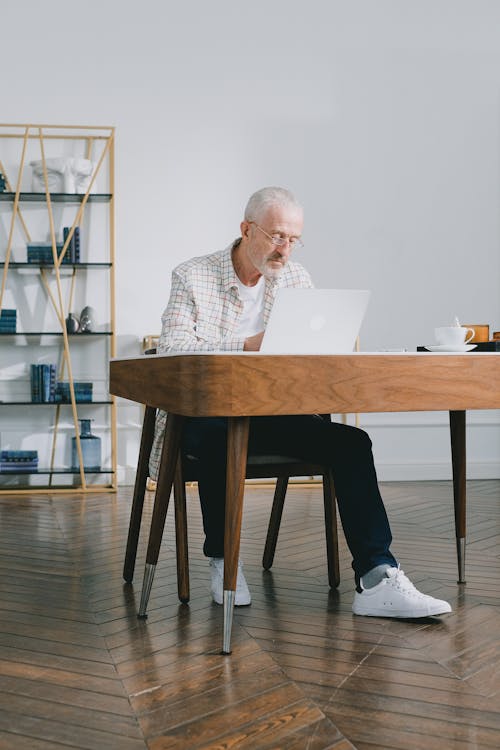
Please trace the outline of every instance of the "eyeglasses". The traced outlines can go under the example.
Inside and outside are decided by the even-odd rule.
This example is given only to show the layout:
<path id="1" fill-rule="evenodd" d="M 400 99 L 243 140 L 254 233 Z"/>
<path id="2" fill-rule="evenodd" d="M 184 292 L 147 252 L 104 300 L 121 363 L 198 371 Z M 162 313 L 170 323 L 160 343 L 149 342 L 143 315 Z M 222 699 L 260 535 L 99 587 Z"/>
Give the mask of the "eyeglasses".
<path id="1" fill-rule="evenodd" d="M 302 241 L 299 237 L 291 236 L 287 237 L 283 237 L 276 235 L 270 235 L 259 225 L 253 221 L 249 221 L 248 224 L 254 224 L 272 243 L 274 245 L 278 247 L 284 247 L 288 243 L 291 248 L 303 248 L 304 246 Z"/>

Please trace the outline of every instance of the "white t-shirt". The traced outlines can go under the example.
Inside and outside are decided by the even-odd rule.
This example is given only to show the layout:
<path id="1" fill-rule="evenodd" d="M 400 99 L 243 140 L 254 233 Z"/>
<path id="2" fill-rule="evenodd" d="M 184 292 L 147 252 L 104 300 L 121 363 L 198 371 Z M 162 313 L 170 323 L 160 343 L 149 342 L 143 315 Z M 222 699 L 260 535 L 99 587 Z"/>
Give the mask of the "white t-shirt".
<path id="1" fill-rule="evenodd" d="M 244 285 L 237 279 L 239 297 L 243 302 L 243 312 L 238 326 L 235 333 L 237 338 L 243 339 L 254 335 L 264 329 L 263 314 L 264 308 L 265 280 L 262 275 L 256 285 L 250 287 Z"/>

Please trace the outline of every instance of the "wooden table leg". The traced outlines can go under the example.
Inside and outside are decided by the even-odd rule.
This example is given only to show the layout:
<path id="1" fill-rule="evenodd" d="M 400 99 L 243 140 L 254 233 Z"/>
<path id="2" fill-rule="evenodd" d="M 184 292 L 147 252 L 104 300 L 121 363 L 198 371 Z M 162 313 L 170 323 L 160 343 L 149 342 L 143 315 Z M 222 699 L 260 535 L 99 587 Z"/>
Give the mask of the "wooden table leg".
<path id="1" fill-rule="evenodd" d="M 325 470 L 323 477 L 323 488 L 324 510 L 328 571 L 329 584 L 330 588 L 338 588 L 340 581 L 340 576 L 338 552 L 337 520 L 336 517 L 336 502 L 333 477 L 331 470 Z"/>
<path id="2" fill-rule="evenodd" d="M 466 424 L 465 411 L 449 411 L 450 425 L 453 478 L 454 505 L 455 513 L 455 528 L 457 549 L 458 571 L 458 583 L 465 583 L 465 553 L 466 531 Z"/>
<path id="3" fill-rule="evenodd" d="M 134 490 L 125 557 L 123 572 L 123 577 L 126 582 L 130 583 L 133 579 L 143 508 L 146 484 L 149 473 L 149 457 L 153 441 L 156 411 L 154 407 L 146 406 L 145 410 Z"/>
<path id="4" fill-rule="evenodd" d="M 150 530 L 141 598 L 138 617 L 146 617 L 146 610 L 153 581 L 170 498 L 179 451 L 184 417 L 168 412 L 158 478 Z"/>
<path id="5" fill-rule="evenodd" d="M 245 481 L 250 417 L 230 417 L 228 421 L 226 501 L 225 519 L 224 560 L 224 592 L 223 596 L 224 614 L 223 644 L 222 653 L 227 654 L 231 653 L 231 635 L 239 553 L 243 505 L 244 485 Z"/>
<path id="6" fill-rule="evenodd" d="M 182 469 L 182 451 L 180 451 L 176 467 L 174 481 L 175 530 L 176 542 L 177 573 L 178 597 L 182 603 L 188 603 L 190 596 L 189 573 L 188 544 L 188 538 L 187 519 L 185 486 Z"/>

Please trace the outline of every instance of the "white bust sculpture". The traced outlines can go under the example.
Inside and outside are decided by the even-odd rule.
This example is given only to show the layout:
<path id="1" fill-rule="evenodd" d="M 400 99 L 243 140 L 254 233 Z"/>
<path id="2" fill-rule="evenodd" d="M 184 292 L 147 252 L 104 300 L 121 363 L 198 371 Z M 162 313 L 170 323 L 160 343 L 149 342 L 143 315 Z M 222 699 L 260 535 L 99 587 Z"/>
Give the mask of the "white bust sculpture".
<path id="1" fill-rule="evenodd" d="M 45 159 L 49 192 L 60 193 L 75 193 L 84 194 L 87 190 L 91 180 L 94 167 L 92 161 L 83 158 L 63 157 L 54 157 Z M 32 192 L 45 192 L 45 184 L 42 159 L 29 162 L 32 169 Z M 96 192 L 96 185 L 94 181 L 92 192 Z"/>

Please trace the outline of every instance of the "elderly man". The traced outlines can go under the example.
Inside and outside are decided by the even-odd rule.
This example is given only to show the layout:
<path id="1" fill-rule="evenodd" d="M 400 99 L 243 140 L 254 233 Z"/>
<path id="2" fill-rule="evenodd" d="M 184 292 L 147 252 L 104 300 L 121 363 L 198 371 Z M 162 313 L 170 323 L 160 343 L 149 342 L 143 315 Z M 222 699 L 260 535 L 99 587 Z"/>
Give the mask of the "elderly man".
<path id="1" fill-rule="evenodd" d="M 290 259 L 292 252 L 302 246 L 303 209 L 292 194 L 283 188 L 266 187 L 253 194 L 249 199 L 240 228 L 241 235 L 224 250 L 189 260 L 174 269 L 169 303 L 163 315 L 159 351 L 258 351 L 277 289 L 281 287 L 313 287 L 310 275 L 300 264 Z M 452 611 L 449 603 L 420 593 L 405 575 L 390 551 L 392 536 L 377 481 L 369 436 L 360 429 L 337 423 L 328 423 L 317 415 L 303 416 L 252 417 L 250 425 L 249 451 L 255 454 L 284 454 L 332 467 L 338 505 L 345 536 L 352 555 L 356 586 L 352 611 L 357 615 L 414 618 L 443 614 Z M 192 418 L 187 420 L 183 437 L 183 450 L 199 460 L 199 491 L 205 535 L 204 554 L 210 558 L 212 595 L 215 603 L 222 604 L 227 422 L 225 418 Z M 166 414 L 160 412 L 157 417 L 155 439 L 150 464 L 151 477 L 157 477 Z M 235 605 L 249 605 L 251 598 L 240 563 L 238 571 Z M 282 386 L 286 389 L 286 372 Z"/>

